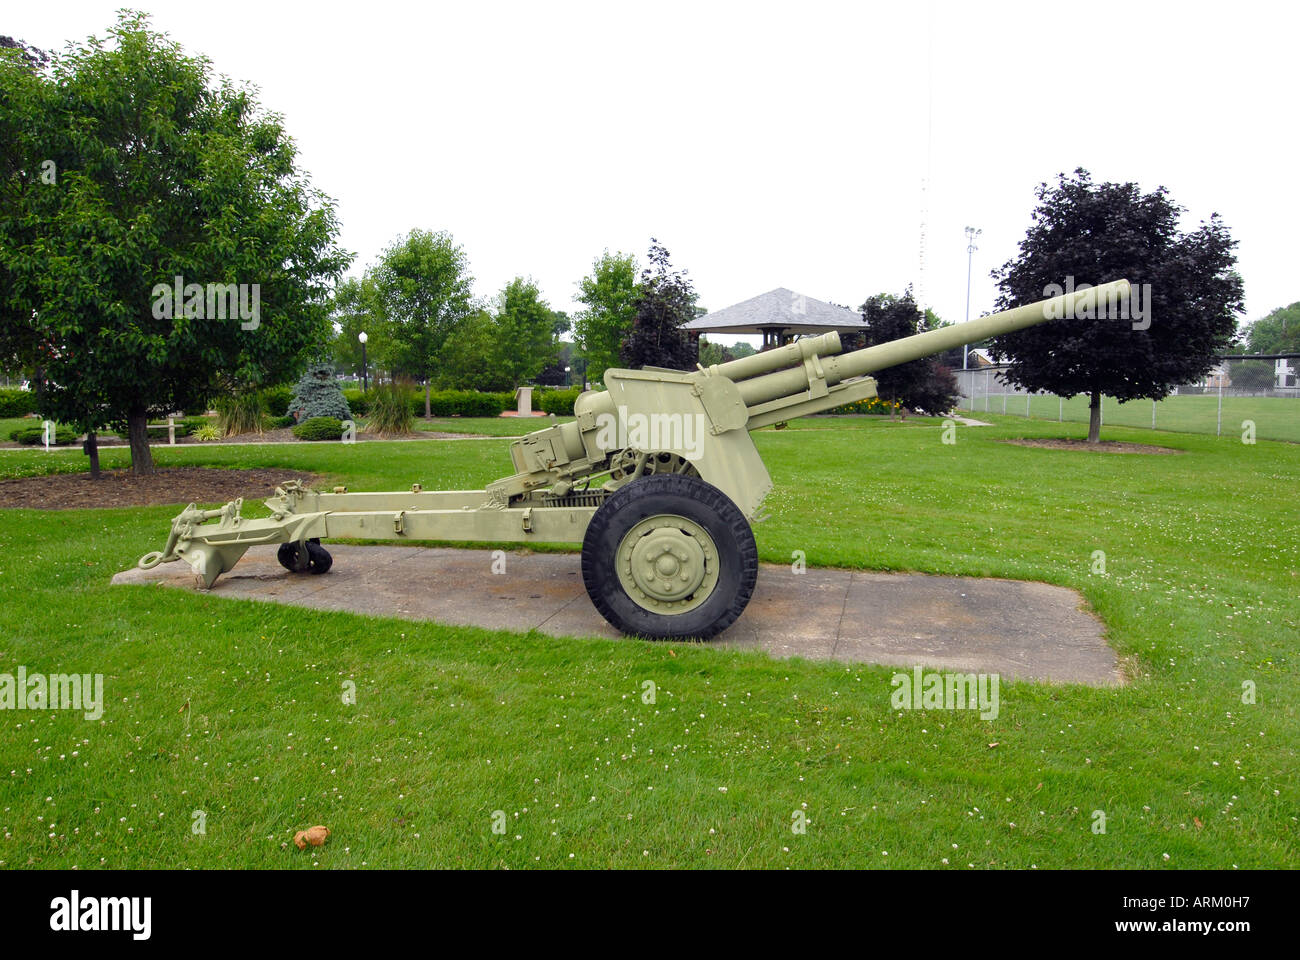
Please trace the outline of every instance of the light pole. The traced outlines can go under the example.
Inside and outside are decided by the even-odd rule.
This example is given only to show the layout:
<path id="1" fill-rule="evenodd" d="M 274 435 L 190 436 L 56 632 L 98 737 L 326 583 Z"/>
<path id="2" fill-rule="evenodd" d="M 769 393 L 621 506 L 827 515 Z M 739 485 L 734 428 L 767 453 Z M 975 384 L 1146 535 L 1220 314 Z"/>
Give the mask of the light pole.
<path id="1" fill-rule="evenodd" d="M 366 352 L 366 345 L 368 338 L 366 333 L 363 331 L 358 334 L 358 339 L 361 345 L 362 367 L 363 393 L 368 391 L 367 361 Z"/>
<path id="2" fill-rule="evenodd" d="M 965 318 L 968 323 L 970 316 L 970 302 L 971 274 L 973 259 L 973 253 L 978 249 L 975 242 L 982 230 L 968 226 L 964 229 L 968 240 L 968 277 Z M 968 369 L 968 344 L 963 344 L 963 370 Z"/>

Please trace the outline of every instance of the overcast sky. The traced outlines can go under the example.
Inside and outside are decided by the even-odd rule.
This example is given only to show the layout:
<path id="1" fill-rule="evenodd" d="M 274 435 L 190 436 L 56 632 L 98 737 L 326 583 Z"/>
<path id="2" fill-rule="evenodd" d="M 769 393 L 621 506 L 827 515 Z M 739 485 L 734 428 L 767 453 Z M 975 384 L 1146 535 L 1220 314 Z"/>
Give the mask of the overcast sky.
<path id="1" fill-rule="evenodd" d="M 1300 298 L 1295 227 L 1300 206 L 1296 39 L 1300 7 L 1290 2 L 901 3 L 539 2 L 325 3 L 136 1 L 159 28 L 233 78 L 259 86 L 263 105 L 282 114 L 315 184 L 338 201 L 343 246 L 356 253 L 357 274 L 393 239 L 414 227 L 450 231 L 468 252 L 478 296 L 489 297 L 514 275 L 532 275 L 555 308 L 572 310 L 576 282 L 605 247 L 643 255 L 653 235 L 692 276 L 704 306 L 714 310 L 779 286 L 854 307 L 870 294 L 913 287 L 946 320 L 964 318 L 967 274 L 966 224 L 982 228 L 974 260 L 970 315 L 989 309 L 996 293 L 988 271 L 1013 256 L 1028 224 L 1035 184 L 1083 165 L 1099 180 L 1135 180 L 1148 190 L 1163 184 L 1187 211 L 1188 226 L 1218 211 L 1237 240 L 1249 320 Z M 106 31 L 122 1 L 7 4 L 0 30 L 47 50 Z"/>

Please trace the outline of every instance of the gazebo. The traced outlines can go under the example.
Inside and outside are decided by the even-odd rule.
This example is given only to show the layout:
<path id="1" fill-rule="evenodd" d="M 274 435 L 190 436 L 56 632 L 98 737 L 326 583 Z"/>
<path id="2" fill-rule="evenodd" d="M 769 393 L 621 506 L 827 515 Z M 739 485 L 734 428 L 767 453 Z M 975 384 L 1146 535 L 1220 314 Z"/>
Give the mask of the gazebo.
<path id="1" fill-rule="evenodd" d="M 687 322 L 683 327 L 697 343 L 699 335 L 706 333 L 741 335 L 762 335 L 762 349 L 783 345 L 800 336 L 822 334 L 834 331 L 845 333 L 859 332 L 866 327 L 860 314 L 850 308 L 838 306 L 808 297 L 785 288 L 778 288 L 768 292 Z"/>

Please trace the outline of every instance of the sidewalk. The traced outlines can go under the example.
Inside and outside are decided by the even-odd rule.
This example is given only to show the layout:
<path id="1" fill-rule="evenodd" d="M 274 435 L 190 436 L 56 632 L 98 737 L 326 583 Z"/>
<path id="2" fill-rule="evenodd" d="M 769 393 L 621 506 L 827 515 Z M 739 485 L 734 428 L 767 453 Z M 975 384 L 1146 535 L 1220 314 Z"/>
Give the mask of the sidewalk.
<path id="1" fill-rule="evenodd" d="M 789 566 L 764 564 L 753 599 L 739 621 L 709 644 L 788 657 L 1000 674 L 1004 678 L 1109 686 L 1123 683 L 1115 654 L 1104 641 L 1102 624 L 1084 608 L 1082 597 L 1074 590 L 1033 582 L 820 569 L 794 574 Z M 212 596 L 269 601 L 312 608 L 521 632 L 535 631 L 555 637 L 620 636 L 592 607 L 583 585 L 578 554 L 506 552 L 505 575 L 492 574 L 493 551 L 405 546 L 326 545 L 335 561 L 325 575 L 289 574 L 275 560 L 275 546 L 256 546 L 208 592 Z M 194 590 L 194 577 L 185 562 L 177 561 L 148 570 L 131 569 L 113 576 L 114 584 L 157 584 Z"/>

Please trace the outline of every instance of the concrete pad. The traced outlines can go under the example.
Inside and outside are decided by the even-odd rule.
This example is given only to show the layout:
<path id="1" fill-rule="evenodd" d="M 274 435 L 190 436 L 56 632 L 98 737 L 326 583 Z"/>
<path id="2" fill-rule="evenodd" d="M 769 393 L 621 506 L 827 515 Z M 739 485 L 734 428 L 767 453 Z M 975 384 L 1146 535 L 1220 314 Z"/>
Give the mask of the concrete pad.
<path id="1" fill-rule="evenodd" d="M 789 566 L 763 564 L 752 601 L 739 621 L 709 644 L 723 647 L 761 651 L 773 656 L 995 673 L 1007 678 L 1108 686 L 1123 683 L 1116 656 L 1104 641 L 1102 624 L 1086 610 L 1081 596 L 1073 590 L 1032 582 L 819 569 L 796 575 Z M 273 546 L 252 547 L 233 572 L 223 575 L 209 592 L 214 595 L 521 632 L 536 630 L 552 636 L 620 636 L 592 607 L 584 589 L 578 554 L 505 552 L 505 574 L 493 573 L 493 551 L 389 546 L 328 545 L 335 562 L 326 575 L 291 574 L 279 567 Z M 159 584 L 195 590 L 195 579 L 182 561 L 146 570 L 132 569 L 113 576 L 113 584 Z"/>

